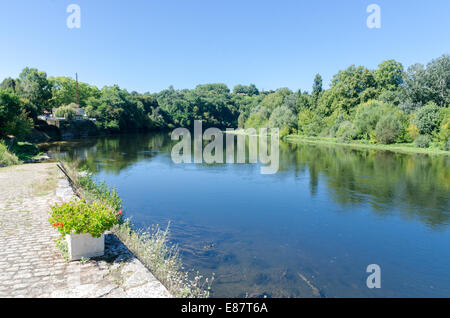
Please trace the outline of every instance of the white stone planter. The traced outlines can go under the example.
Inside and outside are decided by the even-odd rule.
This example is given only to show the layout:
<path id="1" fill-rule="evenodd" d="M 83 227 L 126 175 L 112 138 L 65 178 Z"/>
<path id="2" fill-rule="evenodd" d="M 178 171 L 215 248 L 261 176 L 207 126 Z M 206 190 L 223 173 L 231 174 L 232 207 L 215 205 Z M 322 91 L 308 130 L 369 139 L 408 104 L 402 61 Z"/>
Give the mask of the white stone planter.
<path id="1" fill-rule="evenodd" d="M 69 257 L 70 261 L 76 260 L 80 260 L 82 258 L 88 258 L 102 256 L 104 255 L 104 234 L 97 238 L 90 235 L 92 234 L 71 234 L 66 236 L 66 240 L 68 245 L 68 249 Z"/>

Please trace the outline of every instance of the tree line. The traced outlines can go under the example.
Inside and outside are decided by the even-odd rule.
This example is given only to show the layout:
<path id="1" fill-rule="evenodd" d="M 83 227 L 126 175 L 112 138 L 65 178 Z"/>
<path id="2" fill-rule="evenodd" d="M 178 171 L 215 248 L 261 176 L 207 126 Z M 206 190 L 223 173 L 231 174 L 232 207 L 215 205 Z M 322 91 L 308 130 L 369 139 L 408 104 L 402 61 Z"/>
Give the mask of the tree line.
<path id="1" fill-rule="evenodd" d="M 140 93 L 123 89 L 116 85 L 101 88 L 81 82 L 78 86 L 79 106 L 76 102 L 76 81 L 69 77 L 48 77 L 46 73 L 33 68 L 25 68 L 17 78 L 5 78 L 0 85 L 0 135 L 13 135 L 25 139 L 38 120 L 38 115 L 55 108 L 60 115 L 71 118 L 75 108 L 82 107 L 88 116 L 96 118 L 96 124 L 100 130 L 110 133 L 170 129 L 177 127 L 191 127 L 194 120 L 203 120 L 204 126 L 224 128 L 229 127 L 253 128 L 264 127 L 279 127 L 282 136 L 293 134 L 308 136 L 336 138 L 344 142 L 355 140 L 372 143 L 401 143 L 414 142 L 417 147 L 437 147 L 450 151 L 450 56 L 444 55 L 424 65 L 416 63 L 405 70 L 400 62 L 393 60 L 384 61 L 374 70 L 361 66 L 352 65 L 334 75 L 329 88 L 324 90 L 322 78 L 318 73 L 314 78 L 311 91 L 293 91 L 287 88 L 281 88 L 274 91 L 259 91 L 255 85 L 237 85 L 231 90 L 223 83 L 199 85 L 193 89 L 175 90 L 172 86 L 157 93 Z"/>

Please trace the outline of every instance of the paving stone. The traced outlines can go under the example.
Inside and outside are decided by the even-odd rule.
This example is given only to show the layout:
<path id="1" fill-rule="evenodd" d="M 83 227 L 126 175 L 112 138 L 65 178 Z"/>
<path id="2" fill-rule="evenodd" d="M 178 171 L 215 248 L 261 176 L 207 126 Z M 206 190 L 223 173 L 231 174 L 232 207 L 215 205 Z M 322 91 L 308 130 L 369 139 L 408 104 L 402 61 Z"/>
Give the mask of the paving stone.
<path id="1" fill-rule="evenodd" d="M 0 168 L 0 240 L 2 247 L 0 254 L 0 297 L 109 297 L 171 297 L 166 289 L 113 234 L 106 234 L 105 239 L 105 253 L 109 257 L 92 259 L 85 264 L 79 262 L 66 262 L 57 249 L 55 241 L 60 235 L 48 222 L 49 212 L 52 205 L 70 200 L 74 194 L 67 180 L 53 162 Z M 123 272 L 117 277 L 118 269 L 123 266 Z M 125 282 L 127 287 L 122 286 Z"/>

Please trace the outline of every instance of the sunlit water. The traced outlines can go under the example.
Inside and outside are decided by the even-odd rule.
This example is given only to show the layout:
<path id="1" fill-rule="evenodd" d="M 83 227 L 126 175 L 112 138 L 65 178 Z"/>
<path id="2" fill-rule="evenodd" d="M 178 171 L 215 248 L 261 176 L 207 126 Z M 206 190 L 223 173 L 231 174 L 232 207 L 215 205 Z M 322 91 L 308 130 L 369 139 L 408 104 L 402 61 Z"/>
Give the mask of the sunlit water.
<path id="1" fill-rule="evenodd" d="M 222 164 L 218 165 L 174 164 L 170 156 L 172 144 L 169 134 L 142 134 L 105 137 L 52 145 L 48 150 L 52 153 L 78 162 L 96 174 L 95 178 L 117 188 L 123 200 L 127 216 L 131 216 L 136 226 L 145 227 L 158 223 L 164 228 L 170 220 L 171 240 L 180 246 L 185 267 L 197 270 L 207 278 L 216 273 L 212 296 L 217 297 L 420 297 L 450 296 L 450 156 L 405 155 L 371 150 L 353 150 L 342 147 L 300 145 L 280 143 L 280 171 L 273 175 L 261 175 L 258 164 Z M 378 264 L 381 268 L 381 289 L 369 289 L 366 285 L 368 264 Z"/>

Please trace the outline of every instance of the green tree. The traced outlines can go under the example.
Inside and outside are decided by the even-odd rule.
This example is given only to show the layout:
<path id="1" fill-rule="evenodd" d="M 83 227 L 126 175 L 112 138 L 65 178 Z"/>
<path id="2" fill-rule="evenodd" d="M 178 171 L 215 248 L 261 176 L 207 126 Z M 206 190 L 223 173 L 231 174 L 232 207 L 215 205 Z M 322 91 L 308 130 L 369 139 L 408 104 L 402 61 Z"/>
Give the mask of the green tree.
<path id="1" fill-rule="evenodd" d="M 29 68 L 27 67 L 20 73 L 18 81 L 18 85 L 16 85 L 16 91 L 19 97 L 26 99 L 30 102 L 30 108 L 26 110 L 32 118 L 36 118 L 43 110 L 50 108 L 50 100 L 52 96 L 51 85 L 47 78 L 47 74 L 38 70 L 34 68 Z"/>
<path id="2" fill-rule="evenodd" d="M 28 135 L 33 127 L 33 123 L 31 119 L 27 115 L 22 108 L 20 100 L 18 96 L 10 90 L 0 89 L 0 135 L 9 135 L 9 134 L 22 138 Z"/>
<path id="3" fill-rule="evenodd" d="M 345 111 L 348 113 L 355 107 L 360 104 L 374 98 L 376 95 L 376 82 L 372 72 L 362 66 L 355 67 L 357 66 L 352 65 L 346 69 L 337 73 L 333 78 L 330 89 L 323 93 L 319 99 L 318 104 L 318 111 L 323 115 L 329 115 L 334 111 L 340 109 Z"/>
<path id="4" fill-rule="evenodd" d="M 403 66 L 401 63 L 394 60 L 387 60 L 378 65 L 378 69 L 374 73 L 375 80 L 379 89 L 382 90 L 394 91 L 398 89 L 401 84 L 402 86 L 403 80 L 403 73 L 404 71 Z"/>
<path id="5" fill-rule="evenodd" d="M 312 96 L 314 103 L 314 105 L 317 105 L 318 98 L 320 97 L 320 93 L 321 94 L 323 89 L 322 88 L 323 83 L 322 78 L 320 74 L 316 74 L 314 79 L 312 91 Z"/>
<path id="6" fill-rule="evenodd" d="M 5 89 L 9 89 L 13 91 L 14 92 L 16 92 L 16 80 L 10 77 L 6 78 L 5 78 L 0 85 L 0 88 Z"/>
<path id="7" fill-rule="evenodd" d="M 233 94 L 242 94 L 250 96 L 257 95 L 260 93 L 254 84 L 247 85 L 249 86 L 238 84 L 233 89 Z"/>
<path id="8" fill-rule="evenodd" d="M 71 104 L 58 107 L 55 112 L 55 116 L 58 117 L 63 117 L 66 119 L 71 119 L 75 118 L 76 112 L 77 107 L 78 109 L 78 105 L 74 103 L 71 103 Z"/>
<path id="9" fill-rule="evenodd" d="M 51 103 L 53 107 L 59 107 L 63 105 L 67 105 L 71 103 L 75 103 L 77 101 L 76 96 L 76 81 L 71 78 L 67 77 L 54 77 L 48 79 L 51 84 L 52 90 L 52 96 Z M 79 81 L 78 85 L 78 89 L 79 101 L 80 107 L 84 108 L 87 104 L 87 100 L 91 97 L 100 98 L 100 90 L 96 87 Z"/>
<path id="10" fill-rule="evenodd" d="M 439 127 L 441 119 L 440 115 L 439 108 L 434 102 L 429 102 L 428 104 L 418 110 L 416 114 L 415 123 L 419 129 L 419 133 L 425 135 L 431 135 L 434 130 Z"/>

